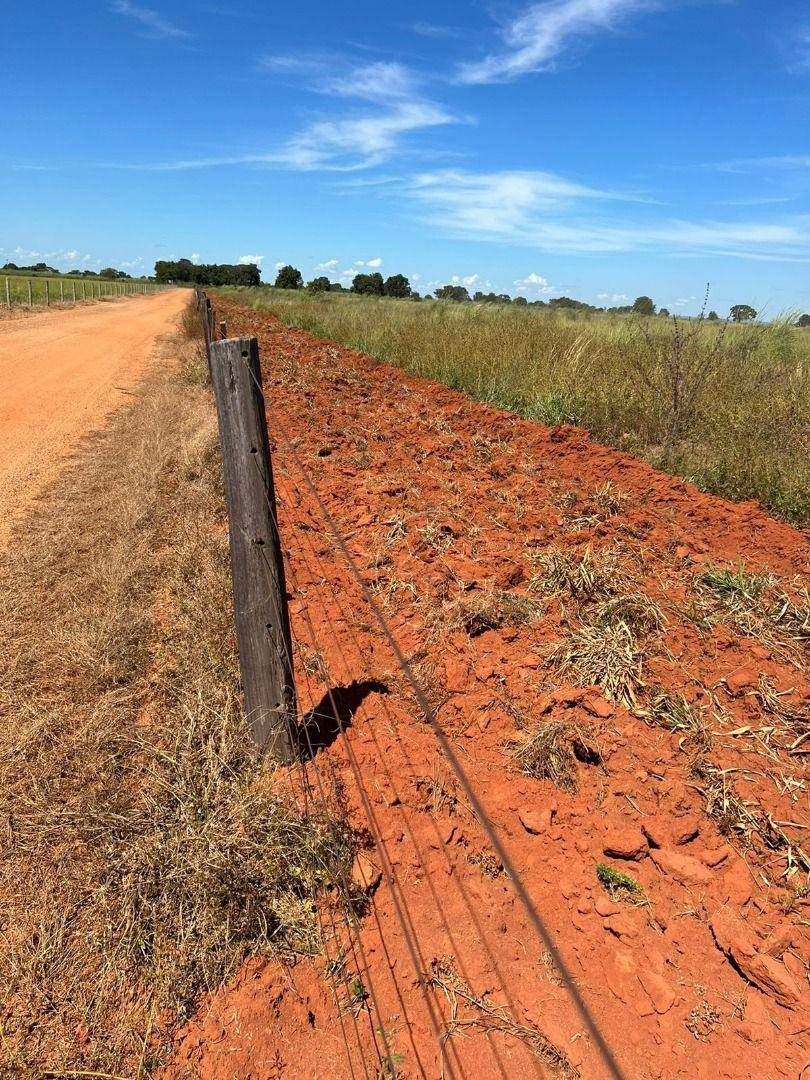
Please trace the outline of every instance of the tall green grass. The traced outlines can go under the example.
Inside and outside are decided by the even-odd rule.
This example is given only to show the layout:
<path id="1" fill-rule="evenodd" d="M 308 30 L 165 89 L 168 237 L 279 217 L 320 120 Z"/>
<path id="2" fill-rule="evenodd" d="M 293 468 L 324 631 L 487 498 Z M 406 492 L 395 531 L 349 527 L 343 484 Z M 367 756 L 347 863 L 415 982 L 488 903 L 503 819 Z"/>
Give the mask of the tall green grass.
<path id="1" fill-rule="evenodd" d="M 758 499 L 776 515 L 799 525 L 810 522 L 809 410 L 810 331 L 798 329 L 785 320 L 759 325 L 727 326 L 721 323 L 592 315 L 507 306 L 396 301 L 341 294 L 311 294 L 266 288 L 224 290 L 223 294 L 278 317 L 284 324 L 299 327 L 465 392 L 478 399 L 548 424 L 575 423 L 585 427 L 599 440 L 636 455 L 707 490 L 734 500 Z"/>

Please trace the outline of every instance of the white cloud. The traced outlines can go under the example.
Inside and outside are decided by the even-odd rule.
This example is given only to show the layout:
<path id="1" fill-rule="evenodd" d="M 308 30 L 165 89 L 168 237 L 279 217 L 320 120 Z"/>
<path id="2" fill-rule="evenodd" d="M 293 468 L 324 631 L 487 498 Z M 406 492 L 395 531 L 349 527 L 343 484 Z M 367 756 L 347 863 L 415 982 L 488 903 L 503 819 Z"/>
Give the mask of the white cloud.
<path id="1" fill-rule="evenodd" d="M 629 218 L 625 206 L 621 217 L 607 216 L 602 203 L 635 202 L 632 197 L 593 189 L 547 173 L 511 172 L 482 174 L 454 171 L 418 175 L 406 189 L 406 193 L 420 208 L 425 221 L 455 238 L 481 239 L 522 245 L 553 253 L 650 251 L 677 254 L 724 255 L 761 260 L 810 261 L 810 215 L 798 215 L 782 221 L 725 222 L 721 221 L 650 220 Z"/>
<path id="2" fill-rule="evenodd" d="M 141 256 L 139 256 L 131 260 L 122 261 L 117 264 L 120 269 L 134 269 L 141 266 L 144 260 Z"/>
<path id="3" fill-rule="evenodd" d="M 267 157 L 266 161 L 305 171 L 319 169 L 351 171 L 380 165 L 398 150 L 403 136 L 427 128 L 445 125 L 453 122 L 452 117 L 441 108 L 428 102 L 400 102 L 386 111 L 364 116 L 317 121 L 289 140 L 279 152 Z"/>
<path id="4" fill-rule="evenodd" d="M 339 259 L 330 259 L 315 265 L 314 270 L 328 273 L 335 272 L 339 265 Z"/>
<path id="5" fill-rule="evenodd" d="M 196 264 L 200 262 L 201 258 L 200 253 L 192 253 L 190 257 L 190 261 Z"/>
<path id="6" fill-rule="evenodd" d="M 535 272 L 530 272 L 525 278 L 514 280 L 514 285 L 518 287 L 521 291 L 531 292 L 535 292 L 540 295 L 547 295 L 556 291 L 554 287 L 550 285 L 547 279 L 541 275 Z"/>
<path id="7" fill-rule="evenodd" d="M 483 280 L 478 273 L 468 275 L 452 275 L 450 283 L 456 285 L 462 285 L 469 289 L 475 289 L 484 288 L 491 289 L 492 286 L 490 280 Z"/>
<path id="8" fill-rule="evenodd" d="M 358 66 L 344 76 L 329 78 L 323 84 L 322 88 L 324 93 L 334 93 L 346 97 L 356 97 L 376 102 L 395 99 L 407 99 L 416 96 L 416 81 L 412 72 L 403 65 L 393 62 L 378 62 L 363 66 Z"/>
<path id="9" fill-rule="evenodd" d="M 265 257 L 264 255 L 243 255 L 238 258 L 238 265 L 247 265 L 254 264 L 260 267 Z"/>
<path id="10" fill-rule="evenodd" d="M 661 5 L 656 0 L 545 0 L 530 6 L 527 11 L 508 25 L 503 32 L 504 49 L 479 61 L 462 64 L 459 73 L 460 81 L 474 84 L 509 81 L 538 70 L 548 70 L 557 56 L 575 40 L 602 32 L 615 31 L 623 18 L 633 14 L 654 10 Z"/>
<path id="11" fill-rule="evenodd" d="M 614 306 L 625 304 L 629 301 L 629 297 L 625 294 L 621 293 L 613 293 L 603 292 L 597 294 L 597 300 L 601 301 L 606 304 Z"/>
<path id="12" fill-rule="evenodd" d="M 277 271 L 282 269 L 286 265 L 284 262 L 278 261 L 275 264 L 275 268 Z"/>
<path id="13" fill-rule="evenodd" d="M 382 266 L 383 262 L 382 258 L 378 257 L 367 261 L 366 265 L 371 268 L 377 269 Z"/>
<path id="14" fill-rule="evenodd" d="M 696 296 L 689 296 L 691 297 L 677 299 L 673 302 L 673 306 L 679 307 L 683 307 L 693 303 L 699 298 Z"/>
<path id="15" fill-rule="evenodd" d="M 166 19 L 157 11 L 131 2 L 131 0 L 114 0 L 110 8 L 113 12 L 130 18 L 140 25 L 151 37 L 160 38 L 185 38 L 189 36 L 188 32 L 175 25 Z"/>

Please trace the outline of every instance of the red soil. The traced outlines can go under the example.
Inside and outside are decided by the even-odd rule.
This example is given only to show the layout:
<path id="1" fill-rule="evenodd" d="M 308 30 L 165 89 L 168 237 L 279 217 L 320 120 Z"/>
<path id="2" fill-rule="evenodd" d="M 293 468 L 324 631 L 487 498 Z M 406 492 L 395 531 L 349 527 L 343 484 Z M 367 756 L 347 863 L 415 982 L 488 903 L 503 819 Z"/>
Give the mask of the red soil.
<path id="1" fill-rule="evenodd" d="M 798 654 L 741 634 L 726 620 L 699 627 L 683 615 L 697 595 L 694 580 L 705 560 L 777 574 L 789 592 L 807 565 L 808 546 L 800 533 L 769 518 L 757 505 L 727 503 L 591 441 L 583 430 L 535 425 L 233 305 L 222 304 L 230 332 L 259 337 L 266 390 L 406 653 L 414 664 L 478 793 L 627 1077 L 798 1077 L 810 1062 L 808 899 L 795 895 L 803 872 L 785 882 L 785 851 L 722 835 L 690 766 L 702 747 L 644 720 L 548 664 L 548 653 L 584 615 L 571 599 L 548 598 L 537 621 L 468 634 L 445 623 L 453 601 L 495 588 L 524 594 L 535 554 L 553 546 L 575 553 L 617 548 L 620 565 L 663 612 L 664 626 L 646 637 L 641 708 L 660 686 L 706 708 L 710 745 L 702 749 L 746 802 L 767 811 L 792 840 L 808 849 L 803 755 L 789 752 L 784 719 L 764 710 L 761 679 L 769 680 L 795 712 L 807 707 L 808 682 Z M 283 535 L 291 568 L 292 620 L 301 660 L 312 655 L 305 614 L 311 619 L 328 675 L 297 673 L 304 708 L 318 701 L 328 687 L 379 679 L 389 690 L 365 695 L 345 736 L 319 752 L 313 767 L 325 779 L 336 769 L 354 822 L 368 826 L 347 750 L 353 755 L 418 941 L 418 966 L 428 974 L 450 959 L 484 1009 L 435 986 L 430 999 L 442 1030 L 450 1024 L 444 1069 L 385 874 L 358 932 L 368 963 L 362 985 L 373 992 L 401 1076 L 606 1076 L 603 1064 L 458 789 L 458 804 L 430 795 L 434 779 L 452 792 L 453 779 L 392 658 L 270 419 Z M 376 1076 L 374 1008 L 341 1014 L 355 1063 L 349 1068 L 338 1014 L 322 960 L 302 961 L 289 970 L 270 960 L 252 960 L 179 1034 L 169 1077 L 238 1078 Z M 571 721 L 599 745 L 602 765 L 579 764 L 576 793 L 519 773 L 509 752 L 520 719 Z M 648 904 L 613 902 L 594 873 L 600 861 L 632 875 L 643 885 Z M 613 515 L 593 511 L 588 502 L 607 480 L 628 499 Z M 376 877 L 381 853 L 371 850 L 360 873 Z M 561 1067 L 549 1064 L 550 1047 L 559 1051 Z M 349 985 L 359 964 L 348 956 Z"/>

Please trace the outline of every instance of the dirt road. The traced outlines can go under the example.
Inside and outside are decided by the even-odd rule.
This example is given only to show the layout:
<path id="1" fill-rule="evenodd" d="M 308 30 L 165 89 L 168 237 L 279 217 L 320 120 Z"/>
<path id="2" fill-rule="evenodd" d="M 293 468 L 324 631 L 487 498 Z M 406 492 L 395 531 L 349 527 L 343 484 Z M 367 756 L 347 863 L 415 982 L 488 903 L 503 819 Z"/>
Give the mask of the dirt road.
<path id="1" fill-rule="evenodd" d="M 125 391 L 134 384 L 153 354 L 157 337 L 171 329 L 188 296 L 182 289 L 146 297 L 52 312 L 0 324 L 0 547 L 6 542 L 11 523 L 59 469 L 60 460 L 71 451 L 81 437 L 101 425 L 106 415 L 125 399 Z"/>

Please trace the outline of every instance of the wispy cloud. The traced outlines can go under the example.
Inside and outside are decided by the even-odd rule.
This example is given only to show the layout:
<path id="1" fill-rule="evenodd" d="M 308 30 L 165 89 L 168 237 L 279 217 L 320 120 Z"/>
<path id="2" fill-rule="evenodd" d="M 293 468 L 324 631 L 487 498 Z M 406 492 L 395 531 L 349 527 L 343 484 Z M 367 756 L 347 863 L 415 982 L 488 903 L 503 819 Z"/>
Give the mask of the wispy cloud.
<path id="1" fill-rule="evenodd" d="M 475 84 L 510 81 L 528 73 L 550 69 L 557 57 L 578 40 L 604 32 L 615 32 L 629 16 L 658 9 L 661 5 L 660 0 L 544 0 L 531 6 L 503 30 L 504 48 L 479 61 L 464 63 L 459 70 L 460 82 Z"/>
<path id="2" fill-rule="evenodd" d="M 678 255 L 720 255 L 763 260 L 810 261 L 810 216 L 797 216 L 788 220 L 735 222 L 666 219 L 651 220 L 627 215 L 634 200 L 616 192 L 597 190 L 549 173 L 477 173 L 445 171 L 417 176 L 405 190 L 419 208 L 420 218 L 452 237 L 516 244 L 552 253 L 590 253 L 649 252 Z M 620 217 L 608 216 L 607 207 L 627 201 Z"/>
<path id="3" fill-rule="evenodd" d="M 239 265 L 255 265 L 260 267 L 265 258 L 265 255 L 241 255 L 237 261 Z"/>
<path id="4" fill-rule="evenodd" d="M 104 163 L 107 167 L 159 172 L 196 170 L 231 166 L 250 165 L 313 171 L 353 172 L 379 166 L 405 148 L 406 137 L 412 133 L 458 122 L 446 109 L 421 95 L 416 78 L 407 68 L 395 63 L 375 63 L 346 69 L 343 73 L 313 81 L 309 88 L 316 93 L 374 103 L 380 107 L 349 115 L 344 105 L 339 116 L 315 120 L 274 148 L 267 151 L 135 164 Z M 310 62 L 306 57 L 271 57 L 262 62 L 269 71 L 291 71 Z"/>
<path id="5" fill-rule="evenodd" d="M 151 37 L 160 38 L 189 38 L 189 33 L 171 22 L 157 11 L 126 0 L 113 0 L 111 10 L 115 13 L 130 18 L 137 24 Z"/>

